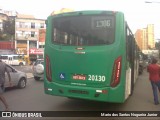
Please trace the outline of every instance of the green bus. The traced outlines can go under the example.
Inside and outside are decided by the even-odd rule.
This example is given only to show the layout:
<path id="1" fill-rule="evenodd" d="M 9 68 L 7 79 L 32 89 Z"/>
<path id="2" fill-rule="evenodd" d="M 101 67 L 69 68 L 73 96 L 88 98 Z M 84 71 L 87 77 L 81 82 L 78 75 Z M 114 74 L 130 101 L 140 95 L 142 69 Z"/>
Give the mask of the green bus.
<path id="1" fill-rule="evenodd" d="M 83 99 L 90 100 L 106 102 L 123 103 L 133 92 L 135 82 L 138 76 L 139 59 L 138 48 L 135 41 L 134 36 L 131 31 L 125 20 L 123 12 L 115 11 L 89 10 L 91 11 L 78 11 L 63 13 L 58 14 L 49 16 L 46 21 L 47 28 L 46 33 L 46 38 L 44 54 L 45 59 L 44 66 L 44 88 L 45 94 L 60 96 L 71 98 Z"/>

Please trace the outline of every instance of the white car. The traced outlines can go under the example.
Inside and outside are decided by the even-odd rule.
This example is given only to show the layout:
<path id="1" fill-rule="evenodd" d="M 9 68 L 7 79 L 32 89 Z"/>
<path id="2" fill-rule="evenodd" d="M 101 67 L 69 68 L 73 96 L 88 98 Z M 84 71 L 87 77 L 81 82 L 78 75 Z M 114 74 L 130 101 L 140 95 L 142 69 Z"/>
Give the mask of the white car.
<path id="1" fill-rule="evenodd" d="M 19 71 L 12 67 L 13 66 L 7 65 L 7 68 L 9 72 L 10 73 L 12 86 L 11 87 L 15 87 L 15 86 L 19 88 L 25 88 L 26 86 L 27 80 L 27 76 L 25 72 Z M 10 87 L 9 81 L 9 79 L 7 73 L 5 73 L 5 81 L 4 88 Z"/>
<path id="2" fill-rule="evenodd" d="M 39 79 L 43 80 L 44 78 L 44 59 L 37 59 L 35 63 L 33 63 L 33 69 L 32 67 L 33 71 L 34 79 L 37 80 L 41 80 Z"/>

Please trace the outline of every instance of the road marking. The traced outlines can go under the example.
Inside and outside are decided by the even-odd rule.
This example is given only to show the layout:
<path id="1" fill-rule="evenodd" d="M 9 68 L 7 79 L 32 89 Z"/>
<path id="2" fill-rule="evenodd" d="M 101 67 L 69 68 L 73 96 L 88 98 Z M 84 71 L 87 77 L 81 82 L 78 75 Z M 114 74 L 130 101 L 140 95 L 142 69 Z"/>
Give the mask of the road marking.
<path id="1" fill-rule="evenodd" d="M 33 74 L 31 73 L 26 73 L 28 79 L 29 78 L 33 78 Z"/>

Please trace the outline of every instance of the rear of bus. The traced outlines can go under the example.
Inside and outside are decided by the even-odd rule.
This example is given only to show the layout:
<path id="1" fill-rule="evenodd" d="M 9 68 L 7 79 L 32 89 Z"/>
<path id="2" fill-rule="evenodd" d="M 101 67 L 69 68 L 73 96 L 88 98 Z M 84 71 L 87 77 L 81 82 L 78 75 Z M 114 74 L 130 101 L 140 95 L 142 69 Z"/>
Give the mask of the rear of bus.
<path id="1" fill-rule="evenodd" d="M 78 12 L 73 12 L 60 14 L 48 17 L 47 22 L 47 30 L 45 48 L 45 60 L 44 67 L 45 65 L 44 80 L 44 86 L 46 94 L 75 98 L 85 99 L 98 101 L 113 102 L 118 102 L 120 103 L 125 101 L 125 64 L 126 60 L 125 45 L 125 24 L 124 17 L 123 13 L 119 12 L 107 11 L 82 11 Z"/>

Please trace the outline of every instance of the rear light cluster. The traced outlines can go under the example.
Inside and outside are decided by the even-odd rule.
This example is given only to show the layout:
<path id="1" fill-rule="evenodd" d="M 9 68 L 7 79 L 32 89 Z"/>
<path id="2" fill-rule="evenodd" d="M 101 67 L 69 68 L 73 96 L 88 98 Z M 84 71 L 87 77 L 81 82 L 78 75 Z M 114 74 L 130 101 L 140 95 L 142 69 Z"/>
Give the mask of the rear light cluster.
<path id="1" fill-rule="evenodd" d="M 122 57 L 121 56 L 119 57 L 115 60 L 112 74 L 111 87 L 116 87 L 119 83 L 120 81 L 121 69 L 122 64 L 121 66 L 122 61 Z"/>
<path id="2" fill-rule="evenodd" d="M 50 60 L 47 54 L 46 56 L 46 76 L 48 81 L 51 82 L 52 81 L 52 77 L 51 66 Z"/>

